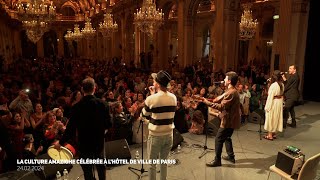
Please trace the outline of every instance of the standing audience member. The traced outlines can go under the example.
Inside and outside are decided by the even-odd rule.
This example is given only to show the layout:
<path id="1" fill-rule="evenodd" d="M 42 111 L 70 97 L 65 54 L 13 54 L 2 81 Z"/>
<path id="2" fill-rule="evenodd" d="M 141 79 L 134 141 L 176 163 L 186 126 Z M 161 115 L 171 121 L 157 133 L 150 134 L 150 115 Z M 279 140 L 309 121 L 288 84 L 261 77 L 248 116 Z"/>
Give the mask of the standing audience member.
<path id="1" fill-rule="evenodd" d="M 27 118 L 28 120 L 30 116 L 33 112 L 33 106 L 31 100 L 29 98 L 28 93 L 27 95 L 28 90 L 22 90 L 18 93 L 20 94 L 10 103 L 9 108 L 13 110 L 18 112 L 22 112 L 22 110 L 26 111 L 27 113 L 26 119 Z"/>
<path id="2" fill-rule="evenodd" d="M 182 104 L 182 98 L 177 98 L 177 107 L 175 112 L 174 121 L 175 128 L 181 133 L 185 133 L 188 132 L 188 127 L 186 117 L 186 111 Z"/>
<path id="3" fill-rule="evenodd" d="M 44 128 L 46 113 L 43 112 L 43 109 L 41 104 L 40 103 L 36 103 L 35 106 L 35 113 L 34 113 L 30 116 L 30 120 L 32 128 L 33 128 L 34 142 L 35 148 L 38 148 L 40 145 L 41 147 L 41 142 L 44 138 L 44 132 L 43 134 Z"/>
<path id="4" fill-rule="evenodd" d="M 17 158 L 19 159 L 22 158 L 23 148 L 23 139 L 24 135 L 23 131 L 26 117 L 27 116 L 27 112 L 25 111 L 24 110 L 21 114 L 17 112 L 13 114 L 13 119 L 10 124 L 8 128 L 9 128 L 9 132 L 12 145 Z"/>
<path id="5" fill-rule="evenodd" d="M 289 116 L 289 112 L 290 114 L 292 119 L 292 123 L 287 126 L 289 126 L 293 128 L 296 128 L 296 119 L 295 114 L 294 107 L 299 99 L 299 89 L 298 91 L 300 81 L 299 76 L 297 72 L 297 66 L 295 65 L 291 65 L 290 67 L 289 65 L 288 75 L 289 73 L 288 78 L 285 76 L 285 73 L 282 73 L 282 77 L 284 82 L 284 94 L 285 98 L 284 115 L 284 120 L 283 125 L 285 129 L 286 127 Z"/>
<path id="6" fill-rule="evenodd" d="M 81 92 L 77 90 L 78 91 L 73 92 L 70 100 L 71 104 L 71 106 L 73 106 L 81 100 L 82 96 Z"/>
<path id="7" fill-rule="evenodd" d="M 276 70 L 275 70 L 271 78 L 271 84 L 268 91 L 268 95 L 265 107 L 265 122 L 264 129 L 268 131 L 268 133 L 264 138 L 268 140 L 273 140 L 276 136 L 275 134 L 278 130 L 278 132 L 282 132 L 283 128 L 283 97 L 284 87 L 280 73 L 280 71 Z"/>
<path id="8" fill-rule="evenodd" d="M 260 96 L 261 96 L 259 92 L 257 90 L 257 85 L 255 84 L 253 85 L 252 86 L 252 87 L 250 91 L 250 96 L 251 94 L 249 108 L 250 112 L 252 112 L 258 109 L 259 109 L 259 104 Z"/>

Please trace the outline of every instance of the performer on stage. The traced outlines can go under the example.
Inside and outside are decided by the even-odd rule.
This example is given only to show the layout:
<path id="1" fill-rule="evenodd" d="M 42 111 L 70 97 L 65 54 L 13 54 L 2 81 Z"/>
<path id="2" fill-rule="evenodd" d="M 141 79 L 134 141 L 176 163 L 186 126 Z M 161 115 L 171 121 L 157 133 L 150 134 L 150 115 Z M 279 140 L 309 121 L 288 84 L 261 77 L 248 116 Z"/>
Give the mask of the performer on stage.
<path id="1" fill-rule="evenodd" d="M 280 73 L 280 71 L 276 70 L 272 74 L 270 82 L 271 84 L 268 90 L 268 95 L 265 107 L 265 120 L 264 129 L 268 131 L 268 134 L 263 137 L 268 140 L 272 140 L 277 137 L 276 136 L 277 131 L 278 132 L 282 132 L 283 128 L 283 98 L 284 87 Z"/>
<path id="2" fill-rule="evenodd" d="M 82 88 L 84 96 L 79 102 L 72 107 L 70 120 L 67 126 L 64 134 L 59 143 L 55 145 L 55 149 L 60 149 L 60 144 L 62 145 L 76 135 L 76 130 L 78 135 L 78 146 L 80 154 L 79 157 L 85 159 L 89 158 L 90 159 L 105 158 L 103 157 L 104 147 L 104 138 L 105 130 L 111 126 L 109 110 L 108 106 L 101 100 L 95 97 L 94 95 L 96 88 L 94 79 L 90 78 L 85 78 L 82 83 Z M 94 169 L 92 164 L 81 164 L 84 174 L 85 180 L 91 180 L 95 179 L 94 174 Z M 95 165 L 98 172 L 99 180 L 106 180 L 105 169 L 105 165 Z"/>
<path id="3" fill-rule="evenodd" d="M 150 117 L 150 119 L 148 127 L 149 131 L 148 144 L 148 159 L 167 159 L 168 156 L 173 144 L 173 133 L 174 125 L 173 121 L 177 104 L 177 99 L 175 95 L 167 91 L 167 86 L 171 79 L 171 76 L 165 71 L 159 71 L 157 74 L 155 73 L 152 74 L 153 80 L 153 86 L 149 88 L 151 95 L 146 98 L 145 102 L 145 106 L 142 110 L 142 117 Z M 167 176 L 167 164 L 160 164 L 160 179 L 165 180 Z M 151 164 L 149 171 L 149 180 L 156 180 L 156 164 Z"/>
<path id="4" fill-rule="evenodd" d="M 231 137 L 235 129 L 240 128 L 240 100 L 239 95 L 235 87 L 238 81 L 238 76 L 235 72 L 231 71 L 227 73 L 226 72 L 226 76 L 224 80 L 226 88 L 228 88 L 223 95 L 213 102 L 211 102 L 204 98 L 202 98 L 202 101 L 209 106 L 219 111 L 219 112 L 214 115 L 218 116 L 221 120 L 220 127 L 215 138 L 215 151 L 216 155 L 214 160 L 206 164 L 206 165 L 210 167 L 214 167 L 221 166 L 221 158 L 223 143 L 225 143 L 226 149 L 228 156 L 222 156 L 222 159 L 235 163 L 235 158 L 232 143 Z"/>
<path id="5" fill-rule="evenodd" d="M 286 128 L 286 126 L 289 116 L 289 111 L 292 119 L 292 123 L 287 125 L 294 128 L 296 128 L 296 123 L 294 107 L 296 103 L 299 99 L 299 89 L 298 91 L 300 81 L 299 76 L 297 73 L 297 66 L 295 65 L 290 65 L 289 68 L 288 72 L 289 76 L 287 79 L 284 72 L 282 75 L 282 79 L 283 77 L 285 87 L 284 88 L 285 102 L 283 123 L 283 127 Z"/>

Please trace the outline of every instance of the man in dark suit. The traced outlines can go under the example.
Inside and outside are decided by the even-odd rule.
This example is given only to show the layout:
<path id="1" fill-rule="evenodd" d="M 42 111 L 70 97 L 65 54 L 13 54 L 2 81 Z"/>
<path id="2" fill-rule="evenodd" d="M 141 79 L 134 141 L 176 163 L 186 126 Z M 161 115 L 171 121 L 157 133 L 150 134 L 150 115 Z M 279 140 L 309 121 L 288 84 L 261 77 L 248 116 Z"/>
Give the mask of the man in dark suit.
<path id="1" fill-rule="evenodd" d="M 300 81 L 299 76 L 297 73 L 297 69 L 296 65 L 291 65 L 290 67 L 289 65 L 288 75 L 288 79 L 285 75 L 285 73 L 282 73 L 282 77 L 284 81 L 285 88 L 284 89 L 285 102 L 284 111 L 284 116 L 283 121 L 284 119 L 283 125 L 285 129 L 286 127 L 289 116 L 289 111 L 292 119 L 292 123 L 287 125 L 294 128 L 296 128 L 296 123 L 294 107 L 296 103 L 299 99 L 299 89 L 298 91 Z"/>
<path id="2" fill-rule="evenodd" d="M 235 129 L 240 128 L 240 100 L 238 92 L 235 87 L 238 81 L 238 76 L 235 72 L 231 71 L 226 74 L 225 80 L 224 78 L 225 85 L 228 89 L 226 90 L 224 94 L 215 99 L 213 102 L 209 102 L 209 101 L 203 98 L 203 102 L 209 106 L 219 111 L 217 114 L 213 114 L 221 119 L 220 127 L 219 128 L 215 140 L 215 151 L 216 155 L 214 160 L 206 164 L 206 165 L 210 167 L 214 167 L 221 166 L 221 158 L 223 143 L 225 143 L 226 149 L 228 156 L 222 156 L 222 159 L 235 163 L 235 159 L 231 137 Z"/>
<path id="3" fill-rule="evenodd" d="M 82 83 L 82 88 L 84 96 L 79 102 L 72 107 L 70 120 L 67 126 L 64 134 L 59 143 L 54 146 L 58 149 L 60 149 L 60 144 L 62 145 L 76 135 L 76 130 L 78 134 L 78 146 L 80 154 L 78 158 L 88 159 L 86 158 L 92 159 L 103 158 L 104 146 L 104 138 L 105 130 L 111 126 L 110 116 L 108 106 L 101 100 L 95 97 L 94 94 L 96 88 L 94 79 L 90 78 L 85 78 Z M 84 174 L 85 180 L 91 180 L 95 179 L 94 175 L 94 171 L 93 164 L 81 164 Z M 99 178 L 101 180 L 106 180 L 105 167 L 102 163 L 101 165 L 95 165 L 97 169 Z"/>

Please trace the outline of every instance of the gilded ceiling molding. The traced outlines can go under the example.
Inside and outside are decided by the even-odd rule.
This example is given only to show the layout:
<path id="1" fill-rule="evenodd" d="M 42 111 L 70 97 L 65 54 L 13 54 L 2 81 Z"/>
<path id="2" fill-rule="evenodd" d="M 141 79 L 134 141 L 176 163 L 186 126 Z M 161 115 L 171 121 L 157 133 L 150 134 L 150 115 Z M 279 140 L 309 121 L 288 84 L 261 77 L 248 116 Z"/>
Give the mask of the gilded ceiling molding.
<path id="1" fill-rule="evenodd" d="M 166 0 L 168 1 L 160 1 L 159 6 L 158 8 L 162 9 L 164 14 L 164 17 L 165 21 L 168 20 L 170 9 L 171 11 L 172 6 L 173 6 L 178 3 L 177 1 L 173 0 L 174 1 L 170 0 Z"/>
<path id="2" fill-rule="evenodd" d="M 79 13 L 80 12 L 80 8 L 79 4 L 73 1 L 69 1 L 71 0 L 67 1 L 61 6 L 61 9 L 68 7 L 72 8 L 75 12 L 75 13 Z"/>

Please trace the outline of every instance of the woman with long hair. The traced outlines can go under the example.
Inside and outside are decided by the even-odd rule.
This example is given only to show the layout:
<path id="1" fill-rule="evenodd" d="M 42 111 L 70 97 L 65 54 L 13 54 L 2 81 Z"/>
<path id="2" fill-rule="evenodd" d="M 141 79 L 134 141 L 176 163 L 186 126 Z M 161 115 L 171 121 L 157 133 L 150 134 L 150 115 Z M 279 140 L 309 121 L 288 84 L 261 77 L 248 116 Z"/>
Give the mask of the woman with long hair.
<path id="1" fill-rule="evenodd" d="M 271 75 L 271 84 L 268 91 L 268 95 L 265 107 L 265 120 L 264 129 L 268 131 L 268 133 L 264 138 L 268 140 L 272 140 L 277 137 L 276 136 L 276 132 L 282 132 L 283 128 L 283 98 L 284 86 L 282 82 L 282 78 L 280 74 L 280 71 L 276 70 L 275 70 L 272 76 Z"/>

